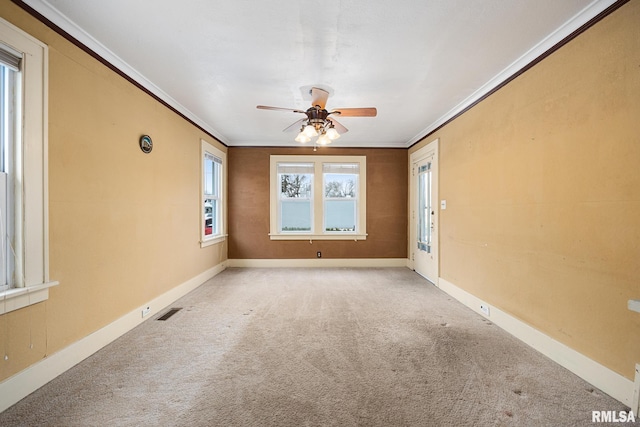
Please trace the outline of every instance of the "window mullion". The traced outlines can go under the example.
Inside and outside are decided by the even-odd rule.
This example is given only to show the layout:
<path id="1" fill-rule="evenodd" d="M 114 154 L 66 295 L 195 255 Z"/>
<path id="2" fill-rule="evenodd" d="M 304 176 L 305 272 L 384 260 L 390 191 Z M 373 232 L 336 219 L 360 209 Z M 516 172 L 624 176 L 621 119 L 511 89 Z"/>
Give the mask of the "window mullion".
<path id="1" fill-rule="evenodd" d="M 316 234 L 320 234 L 324 233 L 324 177 L 322 165 L 322 162 L 316 161 L 314 165 L 314 184 L 313 207 L 313 223 L 314 225 L 312 233 Z"/>

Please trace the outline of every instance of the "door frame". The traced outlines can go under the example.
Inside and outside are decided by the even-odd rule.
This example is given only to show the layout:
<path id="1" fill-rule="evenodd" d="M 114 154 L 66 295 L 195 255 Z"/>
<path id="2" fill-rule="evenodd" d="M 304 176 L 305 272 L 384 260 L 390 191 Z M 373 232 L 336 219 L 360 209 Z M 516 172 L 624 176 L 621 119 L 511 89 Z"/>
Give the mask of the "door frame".
<path id="1" fill-rule="evenodd" d="M 417 245 L 417 220 L 416 216 L 417 206 L 417 185 L 415 165 L 422 160 L 433 154 L 435 160 L 432 169 L 432 192 L 435 228 L 434 226 L 435 235 L 433 241 L 435 247 L 433 253 L 436 277 L 433 278 L 434 285 L 439 286 L 439 280 L 440 264 L 439 259 L 440 247 L 439 243 L 440 229 L 439 176 L 439 139 L 438 137 L 410 155 L 409 164 L 409 241 L 408 264 L 409 268 L 415 271 L 415 259 L 414 255 Z"/>

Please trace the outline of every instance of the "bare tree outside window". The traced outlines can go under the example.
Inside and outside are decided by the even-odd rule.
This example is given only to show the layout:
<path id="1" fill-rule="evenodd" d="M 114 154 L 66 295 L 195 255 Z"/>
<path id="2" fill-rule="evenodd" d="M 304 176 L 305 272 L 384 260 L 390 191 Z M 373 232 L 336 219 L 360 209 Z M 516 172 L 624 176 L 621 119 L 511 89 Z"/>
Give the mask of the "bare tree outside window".
<path id="1" fill-rule="evenodd" d="M 330 198 L 337 197 L 335 198 L 356 197 L 356 185 L 355 180 L 351 179 L 341 181 L 330 181 L 325 184 L 325 197 Z"/>
<path id="2" fill-rule="evenodd" d="M 281 174 L 281 194 L 289 198 L 294 198 L 309 197 L 311 189 L 310 179 L 308 175 L 300 174 Z"/>

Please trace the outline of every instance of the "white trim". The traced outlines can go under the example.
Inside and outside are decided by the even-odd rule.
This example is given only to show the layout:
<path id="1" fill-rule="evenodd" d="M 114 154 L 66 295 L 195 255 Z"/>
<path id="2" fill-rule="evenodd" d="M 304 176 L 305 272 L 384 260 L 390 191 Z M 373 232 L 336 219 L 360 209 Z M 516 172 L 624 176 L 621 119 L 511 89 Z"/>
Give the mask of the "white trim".
<path id="1" fill-rule="evenodd" d="M 211 278 L 223 271 L 227 264 L 223 262 L 203 272 L 137 308 L 106 326 L 57 352 L 0 383 L 0 413 L 39 388 L 132 329 L 143 321 L 141 314 L 142 307 L 150 307 L 150 312 L 144 316 L 145 321 L 175 301 L 198 287 Z"/>
<path id="2" fill-rule="evenodd" d="M 12 288 L 0 293 L 0 315 L 34 304 L 47 300 L 49 295 L 49 288 L 58 285 L 59 281 L 54 281 L 41 284 L 18 288 Z"/>
<path id="3" fill-rule="evenodd" d="M 410 155 L 408 167 L 409 193 L 409 204 L 408 255 L 410 268 L 430 281 L 437 285 L 439 274 L 439 256 L 440 214 L 439 191 L 439 138 L 436 138 Z M 432 168 L 432 200 L 435 204 L 433 207 L 435 213 L 433 220 L 435 224 L 433 231 L 433 243 L 434 249 L 431 254 L 432 260 L 424 259 L 428 255 L 424 254 L 420 255 L 417 250 L 417 213 L 418 195 L 416 177 L 419 173 L 415 169 L 418 163 L 429 157 L 433 157 Z M 432 278 L 426 277 L 427 270 L 433 270 L 430 274 Z M 416 262 L 416 253 L 423 262 Z"/>
<path id="4" fill-rule="evenodd" d="M 16 288 L 3 292 L 0 296 L 4 302 L 2 312 L 10 311 L 43 301 L 48 298 L 48 287 L 58 284 L 49 278 L 48 186 L 48 46 L 0 17 L 0 41 L 22 54 L 22 99 L 20 110 L 17 114 L 21 114 L 22 122 L 17 130 L 17 140 L 15 166 L 16 182 L 14 190 L 15 221 L 14 225 L 16 237 L 14 244 Z"/>
<path id="5" fill-rule="evenodd" d="M 332 268 L 351 267 L 355 268 L 398 267 L 407 267 L 407 258 L 357 258 L 353 259 L 341 258 L 309 258 L 307 259 L 231 259 L 227 260 L 228 267 L 263 268 L 314 268 L 321 267 Z"/>
<path id="6" fill-rule="evenodd" d="M 355 241 L 366 240 L 368 234 L 351 234 L 347 233 L 339 234 L 333 234 L 329 233 L 325 234 L 297 234 L 291 233 L 289 234 L 269 234 L 270 240 L 308 240 L 311 242 L 314 240 L 353 240 Z"/>
<path id="7" fill-rule="evenodd" d="M 367 204 L 367 174 L 366 169 L 367 157 L 355 155 L 270 155 L 270 229 L 269 236 L 270 240 L 366 240 L 367 234 L 366 214 Z M 357 214 L 356 231 L 352 233 L 322 232 L 324 228 L 324 195 L 323 167 L 324 163 L 355 163 L 359 164 L 358 181 Z M 311 201 L 312 213 L 312 230 L 316 233 L 296 232 L 279 232 L 279 213 L 280 205 L 279 194 L 278 163 L 306 163 L 313 164 L 314 170 Z"/>
<path id="8" fill-rule="evenodd" d="M 488 304 L 482 300 L 442 278 L 439 278 L 439 288 L 482 316 L 488 318 L 495 324 L 560 365 L 564 367 L 599 389 L 626 405 L 631 406 L 633 397 L 634 383 L 630 380 L 530 326 L 524 322 L 497 308 Z M 485 315 L 480 308 L 480 304 L 490 308 L 490 316 Z"/>
<path id="9" fill-rule="evenodd" d="M 199 207 L 200 211 L 200 244 L 201 248 L 207 247 L 217 243 L 225 241 L 227 237 L 227 194 L 227 157 L 226 153 L 217 148 L 206 140 L 201 139 L 200 166 L 200 203 Z M 203 208 L 205 198 L 204 193 L 204 164 L 203 159 L 207 153 L 221 160 L 221 179 L 219 192 L 220 192 L 218 200 L 220 204 L 220 209 L 218 221 L 221 229 L 219 234 L 208 236 L 204 234 L 205 216 Z"/>
<path id="10" fill-rule="evenodd" d="M 595 0 L 590 4 L 552 33 L 513 62 L 469 96 L 431 124 L 425 128 L 408 141 L 406 145 L 408 147 L 419 141 L 452 118 L 477 101 L 531 63 L 557 44 L 561 42 L 575 31 L 609 7 L 617 0 Z"/>
<path id="11" fill-rule="evenodd" d="M 228 236 L 228 234 L 222 234 L 224 235 L 219 235 L 209 239 L 200 241 L 201 248 L 207 247 L 212 245 L 215 244 L 225 241 Z"/>

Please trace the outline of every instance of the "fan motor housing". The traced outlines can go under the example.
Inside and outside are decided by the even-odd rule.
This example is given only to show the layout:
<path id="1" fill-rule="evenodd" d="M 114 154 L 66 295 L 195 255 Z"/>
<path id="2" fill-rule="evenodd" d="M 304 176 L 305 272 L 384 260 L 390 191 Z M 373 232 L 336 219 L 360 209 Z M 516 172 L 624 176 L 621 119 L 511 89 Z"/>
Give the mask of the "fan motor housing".
<path id="1" fill-rule="evenodd" d="M 316 107 L 310 107 L 306 112 L 306 114 L 309 120 L 313 123 L 320 122 L 324 122 L 330 113 L 325 109 L 320 108 L 319 106 L 314 106 Z"/>

